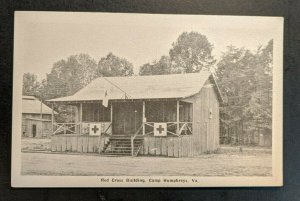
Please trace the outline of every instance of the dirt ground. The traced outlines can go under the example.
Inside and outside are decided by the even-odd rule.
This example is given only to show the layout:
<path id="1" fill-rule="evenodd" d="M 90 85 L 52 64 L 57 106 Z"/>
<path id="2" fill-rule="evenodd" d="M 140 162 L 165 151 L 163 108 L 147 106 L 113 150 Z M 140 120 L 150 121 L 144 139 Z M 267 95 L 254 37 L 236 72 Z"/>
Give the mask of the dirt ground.
<path id="1" fill-rule="evenodd" d="M 39 138 L 22 138 L 22 151 L 50 151 L 50 145 L 51 139 Z"/>
<path id="2" fill-rule="evenodd" d="M 146 176 L 150 175 L 157 176 L 161 175 L 168 176 L 234 176 L 270 176 L 272 171 L 271 162 L 271 153 L 263 151 L 249 151 L 245 152 L 241 152 L 233 151 L 216 154 L 207 154 L 191 158 L 177 158 L 155 157 L 113 157 L 94 155 L 78 155 L 62 154 L 40 153 L 22 153 L 22 175 L 61 175 L 70 176 L 74 175 L 105 176 L 120 176 L 124 175 L 141 176 Z"/>

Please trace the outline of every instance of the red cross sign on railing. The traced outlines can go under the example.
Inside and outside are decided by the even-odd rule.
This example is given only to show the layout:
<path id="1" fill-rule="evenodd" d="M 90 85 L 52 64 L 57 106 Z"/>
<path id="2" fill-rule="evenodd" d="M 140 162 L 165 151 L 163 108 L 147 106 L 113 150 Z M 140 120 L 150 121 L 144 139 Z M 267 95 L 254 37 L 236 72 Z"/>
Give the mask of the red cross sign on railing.
<path id="1" fill-rule="evenodd" d="M 167 124 L 165 123 L 154 123 L 154 136 L 167 136 Z"/>

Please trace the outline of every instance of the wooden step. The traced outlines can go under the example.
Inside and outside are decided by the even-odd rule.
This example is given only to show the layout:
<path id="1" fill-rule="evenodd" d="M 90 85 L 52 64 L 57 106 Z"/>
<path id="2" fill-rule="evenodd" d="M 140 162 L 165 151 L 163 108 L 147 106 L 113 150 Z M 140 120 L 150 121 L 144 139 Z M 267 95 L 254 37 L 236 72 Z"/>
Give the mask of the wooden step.
<path id="1" fill-rule="evenodd" d="M 132 152 L 132 148 L 131 146 L 132 140 L 131 142 L 132 136 L 128 135 L 114 135 L 110 137 L 101 154 L 106 155 L 119 156 L 117 155 L 124 156 L 131 156 Z M 140 148 L 140 146 L 142 146 L 144 138 L 140 136 L 136 136 L 133 142 L 133 150 L 135 154 Z"/>
<path id="2" fill-rule="evenodd" d="M 110 152 L 106 152 L 104 153 L 100 153 L 103 155 L 107 155 L 107 156 L 111 155 L 116 156 L 129 156 L 132 154 L 130 153 L 116 153 Z"/>
<path id="3" fill-rule="evenodd" d="M 131 150 L 131 147 L 114 147 L 111 149 L 107 149 L 107 151 L 114 150 Z M 134 147 L 134 151 L 135 150 L 139 147 Z"/>
<path id="4" fill-rule="evenodd" d="M 123 147 L 117 148 L 116 147 L 112 148 L 113 152 L 115 150 L 121 150 L 119 151 L 126 150 L 124 151 L 128 150 L 131 151 L 131 147 L 127 148 Z"/>
<path id="5" fill-rule="evenodd" d="M 131 146 L 131 142 L 124 143 L 118 142 L 114 142 L 112 143 L 111 144 L 111 145 L 116 146 L 122 146 L 120 145 L 124 146 L 122 145 L 127 146 L 125 145 L 130 146 Z M 142 142 L 134 142 L 134 145 L 138 145 L 142 144 Z"/>

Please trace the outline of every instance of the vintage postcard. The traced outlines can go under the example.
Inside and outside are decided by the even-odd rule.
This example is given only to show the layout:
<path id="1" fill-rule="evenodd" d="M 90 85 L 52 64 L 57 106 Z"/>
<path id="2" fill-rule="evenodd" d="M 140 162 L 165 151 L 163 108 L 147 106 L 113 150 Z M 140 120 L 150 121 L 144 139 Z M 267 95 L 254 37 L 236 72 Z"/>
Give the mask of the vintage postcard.
<path id="1" fill-rule="evenodd" d="M 222 16 L 115 13 L 35 12 L 15 11 L 14 44 L 14 60 L 12 154 L 12 187 L 220 187 L 243 186 L 283 186 L 282 139 L 283 30 L 283 17 Z"/>

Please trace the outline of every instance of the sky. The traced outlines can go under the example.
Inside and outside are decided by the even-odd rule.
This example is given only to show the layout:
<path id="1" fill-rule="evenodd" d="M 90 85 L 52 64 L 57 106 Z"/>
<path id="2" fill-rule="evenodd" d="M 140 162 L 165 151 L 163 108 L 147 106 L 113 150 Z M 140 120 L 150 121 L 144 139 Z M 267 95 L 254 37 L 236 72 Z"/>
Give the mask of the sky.
<path id="1" fill-rule="evenodd" d="M 110 52 L 120 57 L 125 58 L 133 64 L 135 73 L 137 73 L 140 66 L 144 64 L 158 59 L 163 55 L 167 55 L 173 43 L 182 32 L 196 31 L 207 36 L 209 41 L 214 47 L 213 54 L 218 59 L 227 46 L 232 45 L 239 47 L 245 47 L 251 50 L 255 50 L 260 45 L 266 45 L 268 41 L 274 37 L 272 30 L 276 28 L 273 22 L 278 18 L 266 17 L 250 17 L 187 15 L 138 14 L 106 13 L 41 12 L 18 12 L 15 19 L 23 25 L 16 29 L 16 35 L 22 34 L 22 38 L 23 72 L 29 72 L 37 74 L 39 79 L 44 79 L 47 73 L 50 73 L 53 63 L 74 54 L 87 53 L 98 62 L 102 56 L 103 58 Z"/>

